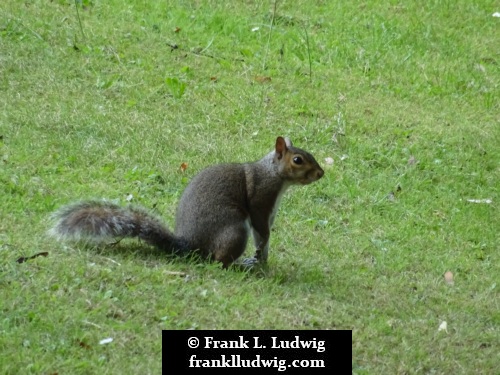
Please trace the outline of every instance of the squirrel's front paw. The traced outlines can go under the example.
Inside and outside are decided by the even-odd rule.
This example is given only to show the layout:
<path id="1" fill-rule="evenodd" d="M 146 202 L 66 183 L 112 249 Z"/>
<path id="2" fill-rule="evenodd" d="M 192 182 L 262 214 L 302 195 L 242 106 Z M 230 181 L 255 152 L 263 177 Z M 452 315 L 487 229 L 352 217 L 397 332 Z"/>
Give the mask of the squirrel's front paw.
<path id="1" fill-rule="evenodd" d="M 247 271 L 254 268 L 256 266 L 261 263 L 257 258 L 253 257 L 254 258 L 246 258 L 242 260 L 235 263 L 234 265 L 240 269 L 244 271 Z"/>
<path id="2" fill-rule="evenodd" d="M 251 267 L 261 262 L 256 258 L 254 257 L 252 258 L 246 258 L 240 263 L 243 265 L 249 266 Z"/>

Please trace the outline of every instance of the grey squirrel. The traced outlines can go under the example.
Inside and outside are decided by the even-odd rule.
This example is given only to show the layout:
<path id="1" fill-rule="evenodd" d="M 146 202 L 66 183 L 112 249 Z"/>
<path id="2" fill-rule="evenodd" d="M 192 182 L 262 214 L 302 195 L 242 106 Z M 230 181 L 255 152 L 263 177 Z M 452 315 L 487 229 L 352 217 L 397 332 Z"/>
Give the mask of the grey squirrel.
<path id="1" fill-rule="evenodd" d="M 252 232 L 256 249 L 255 256 L 243 262 L 252 265 L 258 262 L 266 262 L 268 255 L 270 231 L 283 193 L 292 185 L 305 185 L 316 181 L 322 177 L 324 172 L 312 155 L 301 149 L 294 147 L 288 138 L 278 137 L 275 144 L 275 149 L 260 160 L 252 163 L 235 164 L 222 164 L 208 167 L 195 176 L 185 189 L 177 209 L 175 231 L 173 232 L 166 227 L 161 219 L 144 208 L 135 206 L 123 207 L 108 201 L 94 200 L 74 203 L 63 207 L 54 213 L 55 225 L 50 229 L 50 234 L 61 240 L 83 240 L 98 241 L 109 238 L 137 237 L 158 248 L 172 254 L 186 254 L 197 252 L 203 257 L 212 259 L 221 263 L 225 269 L 242 255 L 245 250 L 250 231 Z"/>

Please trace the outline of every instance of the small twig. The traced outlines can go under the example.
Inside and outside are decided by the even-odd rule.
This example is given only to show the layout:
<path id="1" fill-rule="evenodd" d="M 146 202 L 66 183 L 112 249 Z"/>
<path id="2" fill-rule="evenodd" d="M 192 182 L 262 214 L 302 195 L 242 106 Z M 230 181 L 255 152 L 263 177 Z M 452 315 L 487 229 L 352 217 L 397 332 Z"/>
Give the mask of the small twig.
<path id="1" fill-rule="evenodd" d="M 119 244 L 125 237 L 123 237 L 121 238 L 116 240 L 108 244 L 108 246 L 113 247 Z"/>
<path id="2" fill-rule="evenodd" d="M 164 273 L 168 275 L 177 276 L 183 277 L 188 276 L 185 272 L 179 271 L 165 271 Z"/>
<path id="3" fill-rule="evenodd" d="M 121 266 L 121 264 L 117 262 L 110 258 L 104 257 L 102 258 L 118 265 L 119 266 Z"/>
<path id="4" fill-rule="evenodd" d="M 273 7 L 273 11 L 271 20 L 270 29 L 268 37 L 267 45 L 263 61 L 263 70 L 267 69 L 266 68 L 267 57 L 269 52 L 270 41 L 273 29 L 275 19 L 277 8 L 277 0 L 275 0 L 274 3 Z"/>
<path id="5" fill-rule="evenodd" d="M 49 253 L 47 252 L 40 252 L 31 256 L 25 257 L 21 257 L 16 260 L 17 263 L 23 263 L 27 261 L 38 257 L 41 256 L 47 257 Z"/>
<path id="6" fill-rule="evenodd" d="M 82 24 L 78 8 L 78 0 L 75 0 L 75 6 L 77 17 L 79 24 L 80 29 L 82 34 L 83 39 L 85 39 L 85 35 L 84 33 Z"/>
<path id="7" fill-rule="evenodd" d="M 206 50 L 208 50 L 213 43 L 214 39 L 213 37 L 212 39 L 204 49 L 199 52 L 199 54 L 203 54 Z"/>
<path id="8" fill-rule="evenodd" d="M 218 92 L 218 93 L 232 104 L 236 106 L 236 103 L 227 96 L 219 89 L 215 88 L 215 91 Z"/>
<path id="9" fill-rule="evenodd" d="M 211 58 L 217 60 L 221 60 L 228 61 L 230 60 L 240 62 L 244 62 L 245 60 L 240 58 L 236 58 L 230 59 L 218 57 L 208 54 L 204 53 L 205 50 L 211 46 L 209 45 L 199 52 L 195 51 L 188 50 L 180 47 L 176 44 L 166 43 L 171 49 L 171 51 L 175 50 L 179 50 L 188 53 L 199 56 Z M 210 43 L 210 45 L 213 41 L 213 39 Z"/>
<path id="10" fill-rule="evenodd" d="M 97 324 L 94 323 L 86 320 L 82 320 L 82 323 L 93 326 L 100 329 L 103 328 Z"/>
<path id="11" fill-rule="evenodd" d="M 309 65 L 309 74 L 310 82 L 312 82 L 312 63 L 310 49 L 309 39 L 307 29 L 305 24 L 303 24 L 305 34 L 306 38 L 307 49 Z"/>

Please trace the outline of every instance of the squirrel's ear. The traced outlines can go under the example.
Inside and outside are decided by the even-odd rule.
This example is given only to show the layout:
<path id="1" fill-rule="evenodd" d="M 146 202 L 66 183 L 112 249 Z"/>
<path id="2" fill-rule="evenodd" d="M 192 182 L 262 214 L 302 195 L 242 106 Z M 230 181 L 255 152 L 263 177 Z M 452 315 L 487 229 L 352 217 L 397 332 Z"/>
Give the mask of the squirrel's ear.
<path id="1" fill-rule="evenodd" d="M 275 150 L 276 156 L 278 160 L 281 160 L 287 150 L 287 143 L 285 139 L 283 137 L 279 136 L 276 140 Z"/>
<path id="2" fill-rule="evenodd" d="M 287 137 L 285 137 L 285 141 L 286 145 L 288 148 L 293 147 L 292 141 Z"/>

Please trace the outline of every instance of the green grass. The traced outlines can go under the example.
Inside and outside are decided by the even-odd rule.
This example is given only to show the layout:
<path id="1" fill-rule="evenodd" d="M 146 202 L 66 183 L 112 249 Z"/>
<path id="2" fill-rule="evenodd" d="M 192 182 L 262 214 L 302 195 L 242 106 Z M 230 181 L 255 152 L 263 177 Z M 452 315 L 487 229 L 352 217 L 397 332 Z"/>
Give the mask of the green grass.
<path id="1" fill-rule="evenodd" d="M 4 374 L 159 373 L 161 368 L 161 329 L 353 329 L 353 374 L 499 374 L 500 302 L 499 294 L 500 58 L 498 47 L 498 3 L 491 1 L 413 1 L 401 2 L 279 1 L 273 18 L 273 2 L 117 1 L 80 0 L 81 29 L 73 1 L 5 1 L 0 4 L 0 367 Z M 167 258 L 135 240 L 100 249 L 56 242 L 46 236 L 49 214 L 59 206 L 78 199 L 104 197 L 125 203 L 127 197 L 158 212 L 173 226 L 176 206 L 183 188 L 200 169 L 216 163 L 256 160 L 271 150 L 277 135 L 290 136 L 296 145 L 313 153 L 322 165 L 327 157 L 335 159 L 320 182 L 288 192 L 282 203 L 271 238 L 269 268 L 263 275 L 221 270 L 218 265 Z M 43 251 L 50 253 L 18 265 L 15 259 Z M 448 285 L 442 276 L 447 270 L 454 273 L 454 285 Z M 467 199 L 492 199 L 492 203 L 470 203 Z M 115 340 L 107 346 L 97 343 L 108 336 Z M 442 321 L 447 321 L 448 331 L 437 331 Z M 190 165 L 184 173 L 179 170 L 182 163 Z"/>

